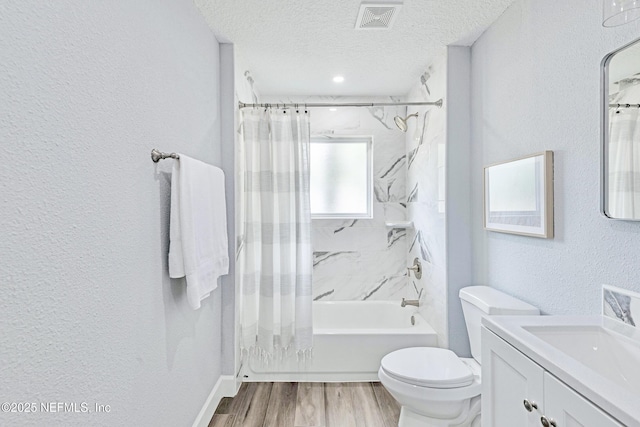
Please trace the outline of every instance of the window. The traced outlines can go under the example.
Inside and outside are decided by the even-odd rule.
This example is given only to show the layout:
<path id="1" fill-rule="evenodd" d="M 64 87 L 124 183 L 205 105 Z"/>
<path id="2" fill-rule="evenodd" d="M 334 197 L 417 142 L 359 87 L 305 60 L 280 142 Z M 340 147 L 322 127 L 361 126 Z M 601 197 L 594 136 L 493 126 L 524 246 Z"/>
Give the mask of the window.
<path id="1" fill-rule="evenodd" d="M 310 145 L 310 193 L 312 218 L 372 218 L 372 139 L 368 137 L 312 137 Z"/>

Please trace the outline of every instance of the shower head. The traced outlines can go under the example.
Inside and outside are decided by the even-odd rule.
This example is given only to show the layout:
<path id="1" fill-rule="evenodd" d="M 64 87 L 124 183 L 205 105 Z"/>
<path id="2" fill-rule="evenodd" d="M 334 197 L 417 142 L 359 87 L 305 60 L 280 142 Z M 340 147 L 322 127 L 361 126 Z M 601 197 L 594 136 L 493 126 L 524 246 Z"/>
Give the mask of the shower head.
<path id="1" fill-rule="evenodd" d="M 418 117 L 418 113 L 415 113 L 403 118 L 399 116 L 395 116 L 394 119 L 396 125 L 401 131 L 406 132 L 408 128 L 407 125 L 407 120 L 411 117 Z"/>

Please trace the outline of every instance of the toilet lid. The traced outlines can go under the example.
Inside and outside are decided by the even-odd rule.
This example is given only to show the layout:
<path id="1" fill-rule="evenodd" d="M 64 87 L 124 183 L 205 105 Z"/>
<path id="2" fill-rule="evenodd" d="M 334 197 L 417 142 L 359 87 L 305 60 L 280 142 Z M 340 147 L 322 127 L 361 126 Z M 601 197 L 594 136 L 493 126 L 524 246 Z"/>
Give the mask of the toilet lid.
<path id="1" fill-rule="evenodd" d="M 455 388 L 470 385 L 473 381 L 474 377 L 470 367 L 460 360 L 456 354 L 450 350 L 446 349 L 430 347 L 417 347 L 415 348 L 407 348 L 392 352 L 383 357 L 380 365 L 388 375 L 398 380 L 415 385 L 434 388 Z"/>

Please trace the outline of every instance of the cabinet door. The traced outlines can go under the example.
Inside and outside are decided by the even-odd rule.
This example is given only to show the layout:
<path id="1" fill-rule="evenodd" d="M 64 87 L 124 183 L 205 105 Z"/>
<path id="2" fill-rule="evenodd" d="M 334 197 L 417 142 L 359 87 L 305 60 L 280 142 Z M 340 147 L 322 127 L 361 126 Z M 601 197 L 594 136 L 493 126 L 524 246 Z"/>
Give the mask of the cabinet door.
<path id="1" fill-rule="evenodd" d="M 543 413 L 543 369 L 506 342 L 486 328 L 482 327 L 482 425 L 494 427 L 511 427 L 540 426 L 540 418 Z M 536 405 L 538 409 L 532 408 L 529 412 L 525 406 L 525 400 Z"/>
<path id="2" fill-rule="evenodd" d="M 558 427 L 622 427 L 622 424 L 619 423 L 586 399 L 550 374 L 544 373 L 545 405 L 544 414 L 549 420 L 553 419 Z"/>

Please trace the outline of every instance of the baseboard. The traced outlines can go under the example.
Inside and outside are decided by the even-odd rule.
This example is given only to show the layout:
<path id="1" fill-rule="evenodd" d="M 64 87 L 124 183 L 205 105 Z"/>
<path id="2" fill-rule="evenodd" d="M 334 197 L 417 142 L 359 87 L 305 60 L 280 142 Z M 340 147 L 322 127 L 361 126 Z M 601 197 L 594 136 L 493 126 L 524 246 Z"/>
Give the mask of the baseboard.
<path id="1" fill-rule="evenodd" d="M 332 372 L 298 373 L 278 373 L 270 372 L 258 373 L 249 371 L 244 374 L 243 382 L 328 382 L 379 382 L 378 372 L 364 372 L 352 373 L 342 372 L 336 373 Z"/>
<path id="2" fill-rule="evenodd" d="M 237 394 L 238 388 L 236 385 L 235 377 L 232 375 L 222 375 L 217 381 L 199 413 L 193 424 L 193 427 L 207 427 L 218 405 L 223 397 L 233 397 Z"/>

